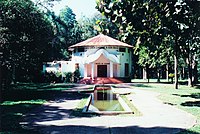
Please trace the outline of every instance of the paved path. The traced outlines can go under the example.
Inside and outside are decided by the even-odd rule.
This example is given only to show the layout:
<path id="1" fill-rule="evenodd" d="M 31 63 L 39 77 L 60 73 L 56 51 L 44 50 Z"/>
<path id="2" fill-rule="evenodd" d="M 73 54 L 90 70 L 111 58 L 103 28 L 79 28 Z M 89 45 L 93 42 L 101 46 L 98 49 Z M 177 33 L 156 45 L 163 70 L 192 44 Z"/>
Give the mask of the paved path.
<path id="1" fill-rule="evenodd" d="M 163 103 L 157 99 L 158 93 L 142 90 L 132 89 L 135 93 L 128 96 L 131 101 L 143 115 L 139 117 L 125 116 L 107 116 L 85 117 L 71 117 L 70 114 L 76 106 L 79 103 L 80 99 L 72 100 L 65 100 L 55 103 L 49 103 L 42 107 L 34 114 L 29 115 L 28 118 L 30 124 L 35 127 L 41 132 L 47 134 L 95 134 L 122 134 L 120 133 L 127 134 L 171 134 L 179 132 L 180 130 L 187 129 L 193 126 L 196 122 L 196 118 L 190 114 L 178 109 L 174 107 Z M 131 90 L 125 85 L 126 89 L 124 90 Z"/>

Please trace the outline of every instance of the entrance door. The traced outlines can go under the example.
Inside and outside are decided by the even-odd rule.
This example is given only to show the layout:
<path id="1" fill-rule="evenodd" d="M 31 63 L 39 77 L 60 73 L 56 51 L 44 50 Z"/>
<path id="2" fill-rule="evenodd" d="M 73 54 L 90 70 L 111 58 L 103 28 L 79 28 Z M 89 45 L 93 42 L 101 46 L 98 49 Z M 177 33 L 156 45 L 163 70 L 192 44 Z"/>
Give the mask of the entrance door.
<path id="1" fill-rule="evenodd" d="M 97 77 L 107 77 L 107 65 L 98 65 L 97 68 Z"/>
<path id="2" fill-rule="evenodd" d="M 127 63 L 125 63 L 125 77 L 129 76 L 129 64 Z"/>

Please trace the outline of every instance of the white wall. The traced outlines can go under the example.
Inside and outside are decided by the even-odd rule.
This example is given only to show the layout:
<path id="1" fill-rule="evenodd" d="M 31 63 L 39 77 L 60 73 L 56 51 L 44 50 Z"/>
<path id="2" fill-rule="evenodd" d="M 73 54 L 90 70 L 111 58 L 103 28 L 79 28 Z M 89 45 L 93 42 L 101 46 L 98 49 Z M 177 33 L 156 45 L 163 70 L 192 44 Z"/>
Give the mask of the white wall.
<path id="1" fill-rule="evenodd" d="M 131 72 L 131 61 L 132 63 L 131 56 L 131 52 L 128 53 L 128 48 L 126 48 L 126 52 L 119 52 L 118 47 L 111 47 L 113 48 L 108 47 L 106 50 L 111 54 L 113 54 L 117 56 L 120 60 L 120 62 L 121 64 L 117 66 L 116 67 L 114 63 L 114 77 L 125 77 L 125 63 L 128 63 L 129 65 L 129 72 Z M 84 77 L 84 61 L 85 57 L 91 54 L 94 54 L 97 50 L 98 52 L 99 48 L 94 48 L 94 47 L 89 49 L 87 48 L 86 47 L 85 52 L 81 52 L 73 51 L 76 52 L 72 54 L 72 61 L 75 63 L 79 63 L 80 70 L 81 76 L 82 77 Z M 105 57 L 104 59 L 100 61 L 98 58 L 95 62 L 95 68 L 94 73 L 95 71 L 94 77 L 97 77 L 97 63 L 102 63 L 102 62 L 107 64 L 107 76 L 110 76 L 110 67 L 109 63 L 110 63 Z M 88 77 L 90 73 L 91 75 L 91 66 L 87 65 L 88 67 L 87 74 Z M 121 69 L 120 70 L 116 72 L 117 69 Z"/>
<path id="2" fill-rule="evenodd" d="M 61 63 L 61 68 L 62 76 L 64 76 L 64 73 L 71 72 L 73 73 L 75 70 L 75 63 L 72 61 L 66 61 Z"/>

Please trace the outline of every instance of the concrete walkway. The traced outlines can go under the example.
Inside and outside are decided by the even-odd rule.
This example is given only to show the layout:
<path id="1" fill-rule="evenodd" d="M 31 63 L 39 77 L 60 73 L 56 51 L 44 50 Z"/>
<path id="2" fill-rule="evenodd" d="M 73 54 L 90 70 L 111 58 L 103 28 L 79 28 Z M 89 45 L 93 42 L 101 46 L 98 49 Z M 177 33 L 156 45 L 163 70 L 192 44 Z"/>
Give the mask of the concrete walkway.
<path id="1" fill-rule="evenodd" d="M 148 134 L 172 134 L 191 127 L 196 124 L 196 118 L 190 114 L 184 111 L 178 109 L 173 106 L 168 105 L 164 103 L 157 99 L 158 93 L 142 90 L 134 89 L 130 89 L 127 84 L 123 86 L 126 87 L 122 90 L 133 90 L 135 94 L 130 94 L 128 97 L 129 99 L 143 115 L 138 117 L 128 116 L 107 116 L 85 117 L 71 117 L 70 114 L 80 101 L 80 99 L 72 100 L 63 100 L 59 102 L 49 103 L 45 105 L 33 114 L 33 113 L 28 116 L 28 120 L 29 124 L 33 127 L 37 129 L 42 133 L 47 134 L 68 134 L 66 133 L 73 134 L 111 134 Z"/>

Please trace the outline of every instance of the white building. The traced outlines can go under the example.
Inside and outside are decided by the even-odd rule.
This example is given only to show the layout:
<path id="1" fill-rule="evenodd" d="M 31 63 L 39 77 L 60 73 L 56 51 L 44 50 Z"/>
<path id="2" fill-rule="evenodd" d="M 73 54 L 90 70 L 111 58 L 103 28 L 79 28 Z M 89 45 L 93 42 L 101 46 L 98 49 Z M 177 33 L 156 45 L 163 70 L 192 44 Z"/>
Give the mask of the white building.
<path id="1" fill-rule="evenodd" d="M 87 77 L 95 78 L 96 77 L 127 77 L 130 75 L 132 64 L 132 57 L 131 50 L 132 46 L 102 34 L 99 35 L 94 37 L 80 43 L 74 45 L 69 48 L 72 52 L 72 60 L 79 68 L 82 77 L 86 78 Z"/>
<path id="2" fill-rule="evenodd" d="M 69 47 L 69 50 L 72 51 L 72 56 L 71 61 L 61 62 L 61 66 L 60 67 L 63 73 L 64 72 L 74 72 L 77 67 L 80 71 L 81 77 L 88 78 L 88 77 L 93 79 L 97 77 L 113 77 L 118 78 L 129 77 L 131 72 L 132 64 L 132 53 L 131 55 L 132 46 L 102 34 L 99 35 Z"/>

